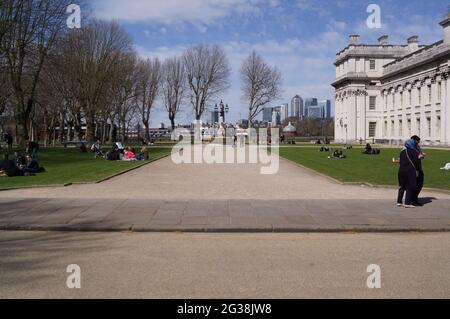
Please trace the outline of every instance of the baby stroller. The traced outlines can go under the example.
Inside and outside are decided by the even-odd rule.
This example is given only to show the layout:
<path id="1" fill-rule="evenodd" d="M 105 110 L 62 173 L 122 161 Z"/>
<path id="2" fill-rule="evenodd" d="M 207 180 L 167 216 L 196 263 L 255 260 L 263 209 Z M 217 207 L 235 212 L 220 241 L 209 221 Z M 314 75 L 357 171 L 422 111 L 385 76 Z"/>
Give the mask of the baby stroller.
<path id="1" fill-rule="evenodd" d="M 93 144 L 91 148 L 91 150 L 95 155 L 95 159 L 99 158 L 100 157 L 104 157 L 104 155 L 99 144 Z"/>

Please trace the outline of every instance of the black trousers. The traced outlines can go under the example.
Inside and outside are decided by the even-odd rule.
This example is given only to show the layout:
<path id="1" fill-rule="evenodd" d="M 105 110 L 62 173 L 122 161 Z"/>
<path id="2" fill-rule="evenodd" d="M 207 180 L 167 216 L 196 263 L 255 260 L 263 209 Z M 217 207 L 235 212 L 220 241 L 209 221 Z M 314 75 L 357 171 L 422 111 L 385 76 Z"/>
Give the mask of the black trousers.
<path id="1" fill-rule="evenodd" d="M 406 196 L 404 204 L 406 205 L 410 205 L 414 204 L 418 196 L 418 179 L 416 175 L 415 171 L 400 171 L 398 175 L 398 179 L 400 187 L 398 192 L 398 196 L 397 203 L 403 203 L 403 198 L 406 191 Z"/>

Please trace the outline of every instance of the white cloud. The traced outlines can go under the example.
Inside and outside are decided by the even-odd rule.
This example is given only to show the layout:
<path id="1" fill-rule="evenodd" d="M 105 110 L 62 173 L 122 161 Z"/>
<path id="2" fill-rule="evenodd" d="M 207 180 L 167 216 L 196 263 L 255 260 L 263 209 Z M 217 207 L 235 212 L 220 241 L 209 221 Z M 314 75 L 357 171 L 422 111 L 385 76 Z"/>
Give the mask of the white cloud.
<path id="1" fill-rule="evenodd" d="M 96 17 L 107 19 L 117 19 L 129 22 L 144 22 L 173 23 L 187 22 L 201 24 L 207 24 L 214 23 L 215 19 L 220 19 L 228 16 L 231 14 L 239 14 L 259 12 L 258 5 L 262 3 L 262 0 L 217 0 L 213 1 L 207 0 L 187 0 L 183 1 L 175 0 L 135 0 L 131 1 L 123 0 L 93 0 L 93 5 Z"/>

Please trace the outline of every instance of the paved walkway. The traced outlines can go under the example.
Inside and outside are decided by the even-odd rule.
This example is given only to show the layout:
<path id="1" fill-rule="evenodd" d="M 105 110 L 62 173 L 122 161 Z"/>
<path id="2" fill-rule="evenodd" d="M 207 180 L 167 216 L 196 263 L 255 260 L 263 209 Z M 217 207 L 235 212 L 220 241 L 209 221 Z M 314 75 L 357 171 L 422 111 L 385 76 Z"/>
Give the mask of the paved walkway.
<path id="1" fill-rule="evenodd" d="M 77 185 L 61 188 L 40 188 L 0 192 L 0 229 L 65 230 L 92 230 L 183 231 L 374 231 L 450 231 L 450 195 L 430 192 L 422 194 L 428 203 L 425 207 L 410 210 L 395 207 L 396 190 L 345 185 L 340 185 L 282 159 L 279 173 L 275 175 L 259 175 L 259 165 L 174 165 L 169 157 L 100 184 Z"/>
<path id="2" fill-rule="evenodd" d="M 450 298 L 450 233 L 352 234 L 207 234 L 161 233 L 33 232 L 0 232 L 0 299 L 9 298 L 176 298 L 184 299 L 201 298 L 376 298 Z M 68 289 L 66 284 L 69 273 L 65 272 L 70 264 L 79 264 L 81 272 L 81 289 Z M 366 282 L 369 275 L 367 266 L 375 263 L 381 267 L 381 289 L 368 289 Z"/>

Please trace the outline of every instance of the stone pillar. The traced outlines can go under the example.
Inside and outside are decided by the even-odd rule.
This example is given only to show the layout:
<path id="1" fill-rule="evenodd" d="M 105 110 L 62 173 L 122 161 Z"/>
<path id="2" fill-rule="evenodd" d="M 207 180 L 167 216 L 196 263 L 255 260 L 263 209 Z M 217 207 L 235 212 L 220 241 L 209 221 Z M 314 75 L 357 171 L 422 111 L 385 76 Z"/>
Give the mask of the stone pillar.
<path id="1" fill-rule="evenodd" d="M 348 98 L 348 141 L 356 141 L 357 139 L 357 132 L 358 128 L 357 117 L 357 97 L 354 91 L 353 91 Z"/>
<path id="2" fill-rule="evenodd" d="M 448 109 L 450 106 L 450 78 L 447 78 L 446 81 L 443 81 L 443 86 L 442 111 L 444 111 L 441 116 L 441 121 L 443 122 L 442 126 L 442 130 L 444 133 L 444 140 L 446 145 L 450 146 L 450 110 Z"/>
<path id="3" fill-rule="evenodd" d="M 366 108 L 366 104 L 367 94 L 365 91 L 361 91 L 359 95 L 357 95 L 357 106 L 359 110 L 359 120 L 358 131 L 357 136 L 358 140 L 362 138 L 364 142 L 368 137 L 367 135 L 366 124 L 366 119 L 367 121 L 366 114 L 367 110 Z"/>

